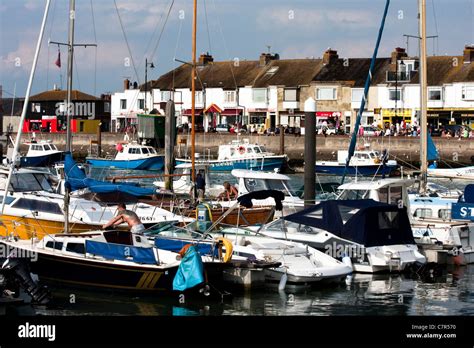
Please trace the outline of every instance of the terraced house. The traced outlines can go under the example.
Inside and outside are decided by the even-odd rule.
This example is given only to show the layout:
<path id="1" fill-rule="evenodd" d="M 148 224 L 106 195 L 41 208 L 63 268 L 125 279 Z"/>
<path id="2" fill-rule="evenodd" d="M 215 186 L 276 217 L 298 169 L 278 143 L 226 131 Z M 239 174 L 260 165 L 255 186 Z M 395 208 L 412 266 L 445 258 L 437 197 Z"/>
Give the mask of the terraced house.
<path id="1" fill-rule="evenodd" d="M 316 122 L 337 126 L 346 133 L 351 131 L 360 106 L 365 82 L 371 62 L 371 58 L 347 58 L 339 56 L 337 50 L 327 49 L 320 58 L 294 59 L 280 59 L 278 54 L 262 53 L 258 60 L 215 61 L 210 54 L 202 54 L 199 59 L 196 86 L 196 129 L 201 132 L 234 125 L 271 132 L 279 125 L 304 129 L 304 101 L 311 96 L 317 101 Z M 388 58 L 377 58 L 365 110 L 362 110 L 362 125 L 376 125 L 381 128 L 404 121 L 416 125 L 419 111 L 418 58 L 408 56 L 403 48 L 396 48 Z M 448 124 L 464 124 L 471 126 L 474 122 L 474 75 L 472 71 L 474 56 L 474 47 L 466 46 L 462 56 L 428 57 L 429 111 L 429 123 L 433 129 Z M 190 123 L 191 109 L 191 65 L 184 64 L 143 86 L 136 86 L 136 93 L 119 92 L 112 95 L 112 123 L 121 118 L 126 118 L 133 123 L 137 113 L 144 111 L 136 101 L 146 90 L 150 110 L 157 114 L 163 114 L 167 100 L 175 100 L 177 124 Z"/>

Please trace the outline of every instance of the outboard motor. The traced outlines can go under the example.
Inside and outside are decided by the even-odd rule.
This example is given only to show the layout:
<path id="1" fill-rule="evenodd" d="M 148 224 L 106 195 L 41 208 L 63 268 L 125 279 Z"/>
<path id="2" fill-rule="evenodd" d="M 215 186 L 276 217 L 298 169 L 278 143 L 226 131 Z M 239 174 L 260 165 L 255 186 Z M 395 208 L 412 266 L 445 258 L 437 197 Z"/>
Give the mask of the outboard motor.
<path id="1" fill-rule="evenodd" d="M 39 285 L 32 279 L 28 262 L 24 259 L 18 258 L 7 258 L 1 266 L 1 270 L 7 284 L 14 284 L 17 289 L 22 288 L 31 298 L 33 303 L 38 304 L 46 304 L 50 301 L 51 297 L 50 291 L 47 287 Z"/>

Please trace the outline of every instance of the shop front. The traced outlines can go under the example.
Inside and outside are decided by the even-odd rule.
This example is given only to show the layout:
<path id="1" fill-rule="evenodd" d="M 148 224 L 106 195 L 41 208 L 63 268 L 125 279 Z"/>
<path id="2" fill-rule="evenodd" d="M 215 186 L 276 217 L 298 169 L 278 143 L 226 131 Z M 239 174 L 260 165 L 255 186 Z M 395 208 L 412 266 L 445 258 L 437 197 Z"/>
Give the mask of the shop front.
<path id="1" fill-rule="evenodd" d="M 398 109 L 390 108 L 388 109 L 381 109 L 382 124 L 380 125 L 383 128 L 392 124 L 395 125 L 403 121 L 407 124 L 411 124 L 414 120 L 413 115 L 413 109 L 402 108 Z"/>

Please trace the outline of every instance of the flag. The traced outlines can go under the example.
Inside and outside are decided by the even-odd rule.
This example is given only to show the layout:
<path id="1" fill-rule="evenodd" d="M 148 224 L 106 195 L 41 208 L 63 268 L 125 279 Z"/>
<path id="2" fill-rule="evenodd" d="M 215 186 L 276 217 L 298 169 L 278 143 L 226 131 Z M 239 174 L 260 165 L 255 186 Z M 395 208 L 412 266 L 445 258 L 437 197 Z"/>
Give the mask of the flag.
<path id="1" fill-rule="evenodd" d="M 55 63 L 55 65 L 59 67 L 60 69 L 61 67 L 61 61 L 60 52 L 58 49 L 58 57 Z"/>

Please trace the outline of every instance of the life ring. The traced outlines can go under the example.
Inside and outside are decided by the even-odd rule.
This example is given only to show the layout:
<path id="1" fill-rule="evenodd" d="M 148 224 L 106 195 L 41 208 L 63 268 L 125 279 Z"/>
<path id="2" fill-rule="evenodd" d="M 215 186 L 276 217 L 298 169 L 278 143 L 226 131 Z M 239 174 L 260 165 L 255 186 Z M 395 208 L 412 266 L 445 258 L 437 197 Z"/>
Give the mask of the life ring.
<path id="1" fill-rule="evenodd" d="M 238 150 L 240 154 L 244 154 L 245 152 L 245 147 L 241 146 L 238 148 Z"/>
<path id="2" fill-rule="evenodd" d="M 226 263 L 230 262 L 232 258 L 233 248 L 233 246 L 231 241 L 225 238 L 221 237 L 220 237 L 215 240 L 217 247 L 218 245 L 219 258 L 223 257 L 223 262 Z M 223 248 L 224 246 L 226 250 L 224 254 L 223 253 Z"/>

